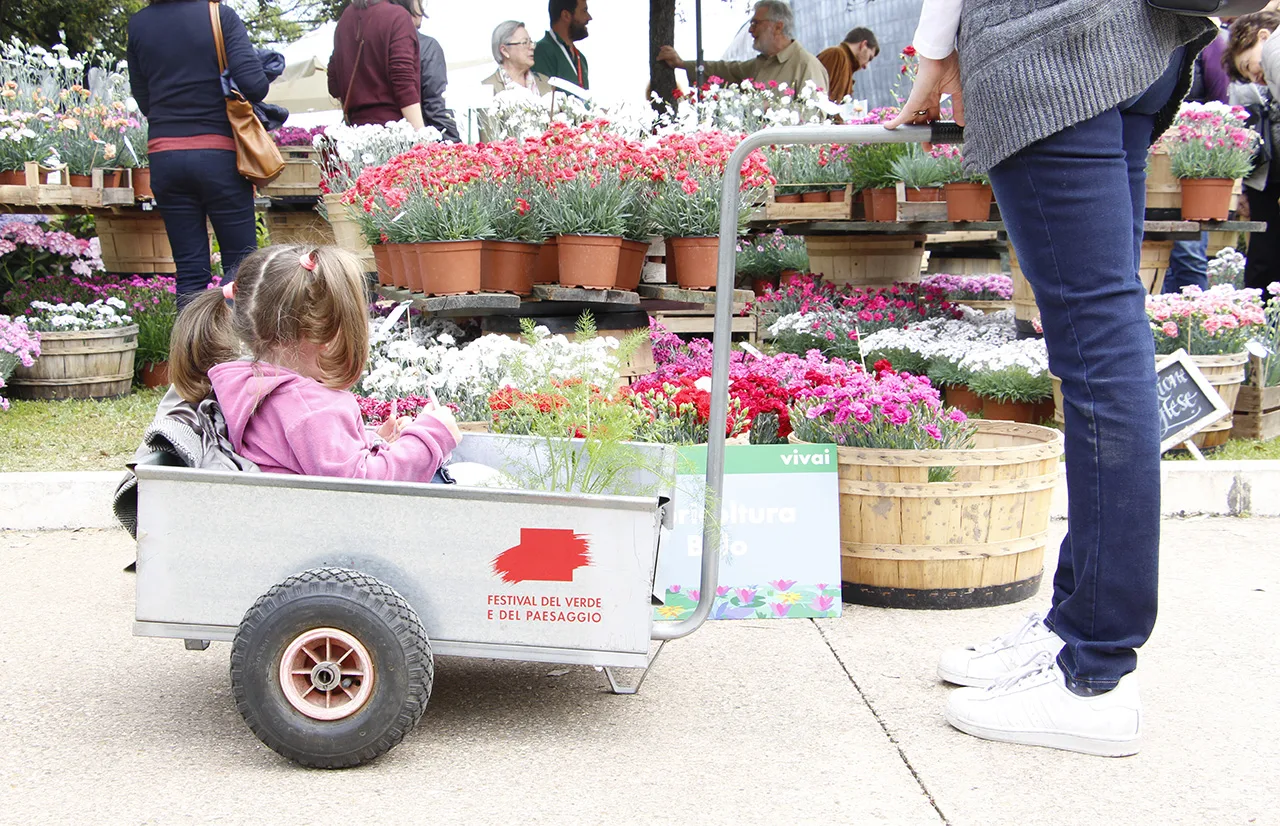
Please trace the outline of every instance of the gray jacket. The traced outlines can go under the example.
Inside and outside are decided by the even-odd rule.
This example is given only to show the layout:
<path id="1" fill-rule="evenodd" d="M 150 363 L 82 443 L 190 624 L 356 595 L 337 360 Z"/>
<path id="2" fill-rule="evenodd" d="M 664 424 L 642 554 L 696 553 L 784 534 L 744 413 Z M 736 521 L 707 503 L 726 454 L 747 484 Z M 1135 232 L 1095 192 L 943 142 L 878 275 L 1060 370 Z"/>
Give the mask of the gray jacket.
<path id="1" fill-rule="evenodd" d="M 147 429 L 128 471 L 118 486 L 113 498 L 113 511 L 120 524 L 136 538 L 137 520 L 137 479 L 132 468 L 142 462 L 201 469 L 256 472 L 260 469 L 255 463 L 236 453 L 228 435 L 226 423 L 215 399 L 208 398 L 195 405 L 185 402 L 172 387 L 160 403 L 152 423 Z"/>
<path id="2" fill-rule="evenodd" d="M 421 78 L 421 98 L 422 112 L 425 124 L 441 131 L 445 140 L 458 144 L 461 140 L 452 111 L 447 108 L 443 96 L 448 83 L 446 61 L 442 48 L 437 40 L 420 32 L 418 36 L 420 48 Z"/>
<path id="3" fill-rule="evenodd" d="M 1156 117 L 1156 137 L 1171 124 L 1179 103 L 1190 83 L 1190 62 L 1215 35 L 1216 26 L 1206 18 L 1180 16 L 1154 9 L 1142 0 L 985 0 L 963 4 L 958 43 L 966 120 L 964 157 L 975 170 L 985 171 L 1033 143 L 1097 115 L 1147 90 L 1161 75 L 1178 45 L 1191 44 L 1187 51 L 1187 75 L 1169 105 Z"/>
<path id="4" fill-rule="evenodd" d="M 1275 104 L 1276 97 L 1268 88 L 1253 83 L 1232 83 L 1229 89 L 1229 101 L 1232 105 L 1243 106 L 1256 112 L 1265 108 L 1269 114 L 1271 134 L 1271 145 L 1273 149 L 1280 145 L 1280 108 Z M 1252 171 L 1243 181 L 1244 185 L 1256 190 L 1264 189 L 1268 180 L 1270 169 L 1269 159 L 1265 159 L 1254 167 Z"/>

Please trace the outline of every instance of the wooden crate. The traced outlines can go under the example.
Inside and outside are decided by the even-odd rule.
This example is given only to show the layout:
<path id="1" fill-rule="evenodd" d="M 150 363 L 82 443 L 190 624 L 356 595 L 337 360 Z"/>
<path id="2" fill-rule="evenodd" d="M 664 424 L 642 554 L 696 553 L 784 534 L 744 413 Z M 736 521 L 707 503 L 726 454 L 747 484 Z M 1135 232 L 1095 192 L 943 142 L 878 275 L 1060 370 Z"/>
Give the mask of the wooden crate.
<path id="1" fill-rule="evenodd" d="M 1251 356 L 1251 376 L 1248 384 L 1241 386 L 1235 401 L 1231 439 L 1247 439 L 1268 440 L 1280 437 L 1280 386 L 1263 387 L 1262 359 Z"/>
<path id="2" fill-rule="evenodd" d="M 322 196 L 328 222 L 331 226 L 334 238 L 334 245 L 357 254 L 361 259 L 365 272 L 377 272 L 372 250 L 364 238 L 358 225 L 350 216 L 347 206 L 341 203 L 341 194 L 331 193 Z"/>
<path id="3" fill-rule="evenodd" d="M 318 197 L 322 194 L 320 184 L 319 150 L 313 147 L 295 146 L 280 148 L 285 164 L 280 176 L 266 187 L 259 189 L 259 194 L 272 198 L 305 197 Z"/>
<path id="4" fill-rule="evenodd" d="M 318 246 L 335 245 L 334 230 L 328 221 L 314 211 L 293 211 L 271 210 L 265 215 L 271 244 L 298 244 L 310 246 Z"/>
<path id="5" fill-rule="evenodd" d="M 771 221 L 787 221 L 850 220 L 853 216 L 853 191 L 851 185 L 845 185 L 844 200 L 837 202 L 794 203 L 776 203 L 773 186 L 769 187 L 762 213 L 761 219 Z"/>
<path id="6" fill-rule="evenodd" d="M 92 170 L 90 187 L 70 187 L 66 166 L 46 167 L 34 162 L 27 162 L 24 171 L 26 185 L 0 185 L 0 204 L 31 207 L 38 206 L 74 206 L 86 208 L 133 205 L 134 195 L 131 187 L 104 187 L 103 182 L 104 169 Z M 58 183 L 48 183 L 52 179 L 56 179 Z"/>
<path id="7" fill-rule="evenodd" d="M 136 211 L 126 212 L 95 212 L 96 229 L 100 240 L 103 265 L 108 272 L 173 274 L 177 270 L 163 220 L 157 211 Z"/>
<path id="8" fill-rule="evenodd" d="M 697 335 L 709 337 L 714 333 L 715 309 L 708 307 L 707 309 L 653 310 L 649 314 L 671 332 L 682 335 Z M 746 311 L 746 304 L 734 303 L 731 333 L 736 336 L 744 336 L 752 342 L 758 341 L 758 329 L 757 318 L 753 315 L 740 315 Z"/>
<path id="9" fill-rule="evenodd" d="M 1165 151 L 1153 150 L 1149 156 L 1146 180 L 1146 208 L 1152 210 L 1181 209 L 1181 181 L 1173 175 L 1169 155 Z"/>
<path id="10" fill-rule="evenodd" d="M 838 285 L 849 284 L 857 286 L 888 286 L 897 282 L 917 283 L 921 280 L 924 257 L 924 235 L 865 236 L 844 235 L 840 236 L 806 236 L 811 272 L 824 275 L 827 281 Z"/>

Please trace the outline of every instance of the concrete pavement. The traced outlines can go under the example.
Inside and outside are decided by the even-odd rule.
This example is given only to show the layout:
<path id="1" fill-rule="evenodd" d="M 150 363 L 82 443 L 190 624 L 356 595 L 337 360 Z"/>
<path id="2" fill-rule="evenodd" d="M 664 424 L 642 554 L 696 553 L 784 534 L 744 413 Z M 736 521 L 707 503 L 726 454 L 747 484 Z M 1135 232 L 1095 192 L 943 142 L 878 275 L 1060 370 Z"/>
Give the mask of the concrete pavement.
<path id="1" fill-rule="evenodd" d="M 0 558 L 10 578 L 0 616 L 0 659 L 5 687 L 0 722 L 0 823 L 322 823 L 327 821 L 421 823 L 645 823 L 663 820 L 718 823 L 1040 824 L 1280 824 L 1280 704 L 1276 704 L 1280 519 L 1204 519 L 1164 523 L 1161 618 L 1155 636 L 1140 655 L 1146 718 L 1145 749 L 1134 758 L 1113 760 L 979 741 L 952 730 L 940 716 L 947 690 L 933 674 L 939 648 L 1001 632 L 1047 600 L 1047 584 L 1037 600 L 1000 608 L 953 612 L 907 612 L 847 606 L 841 620 L 710 623 L 693 637 L 669 644 L 637 697 L 612 697 L 593 669 L 441 658 L 427 715 L 399 747 L 370 766 L 336 774 L 298 769 L 261 745 L 241 722 L 230 695 L 226 644 L 191 653 L 179 641 L 132 638 L 133 578 L 119 569 L 133 557 L 133 544 L 122 531 L 0 532 Z"/>

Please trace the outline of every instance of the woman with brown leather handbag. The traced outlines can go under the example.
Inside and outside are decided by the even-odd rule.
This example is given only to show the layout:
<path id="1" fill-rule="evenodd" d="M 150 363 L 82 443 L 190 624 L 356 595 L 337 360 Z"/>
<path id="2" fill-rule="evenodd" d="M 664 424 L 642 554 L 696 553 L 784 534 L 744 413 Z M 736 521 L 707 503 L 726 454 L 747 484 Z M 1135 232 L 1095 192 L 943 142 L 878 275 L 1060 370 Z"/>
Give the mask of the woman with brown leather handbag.
<path id="1" fill-rule="evenodd" d="M 206 288 L 211 279 L 210 250 L 206 222 L 211 223 L 220 245 L 225 282 L 233 279 L 240 261 L 257 247 L 252 183 L 239 172 L 236 141 L 221 80 L 219 55 L 208 0 L 151 0 L 150 5 L 133 15 L 129 21 L 128 64 L 133 94 L 149 123 L 149 151 L 153 186 L 177 267 L 178 302 L 181 307 Z M 243 97 L 251 103 L 262 101 L 270 85 L 239 17 L 230 7 L 220 3 L 216 8 L 224 42 L 227 69 Z"/>

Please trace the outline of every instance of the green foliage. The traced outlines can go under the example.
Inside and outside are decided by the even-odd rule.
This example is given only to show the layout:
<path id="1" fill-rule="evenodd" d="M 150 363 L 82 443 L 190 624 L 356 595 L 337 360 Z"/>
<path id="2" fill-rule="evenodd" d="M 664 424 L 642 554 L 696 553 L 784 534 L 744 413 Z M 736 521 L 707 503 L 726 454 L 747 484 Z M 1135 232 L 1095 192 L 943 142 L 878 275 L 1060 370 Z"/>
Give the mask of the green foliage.
<path id="1" fill-rule="evenodd" d="M 967 387 L 973 379 L 973 373 L 960 367 L 957 363 L 945 358 L 935 358 L 928 365 L 926 374 L 934 387 Z"/>
<path id="2" fill-rule="evenodd" d="M 967 384 L 974 393 L 1002 402 L 1023 403 L 1040 402 L 1052 397 L 1052 381 L 1047 371 L 1034 376 L 1025 368 L 1011 366 L 1001 370 L 975 374 Z"/>
<path id="3" fill-rule="evenodd" d="M 632 216 L 631 210 L 636 206 L 636 185 L 621 180 L 615 171 L 603 170 L 598 181 L 585 174 L 557 183 L 554 189 L 540 190 L 537 199 L 539 210 L 544 217 L 547 235 L 573 235 L 622 236 Z"/>
<path id="4" fill-rule="evenodd" d="M 915 351 L 899 348 L 884 349 L 864 354 L 863 359 L 865 365 L 871 365 L 880 360 L 888 360 L 892 365 L 895 372 L 906 372 L 916 375 L 926 375 L 929 368 L 929 360 Z"/>
<path id="5" fill-rule="evenodd" d="M 939 160 L 926 152 L 918 144 L 910 144 L 905 154 L 894 160 L 891 169 L 893 178 L 907 186 L 916 189 L 942 186 L 946 181 L 946 173 Z"/>
<path id="6" fill-rule="evenodd" d="M 749 435 L 750 443 L 754 445 L 783 444 L 788 441 L 779 435 L 780 423 L 778 415 L 772 412 L 764 412 L 758 414 L 753 421 Z"/>
<path id="7" fill-rule="evenodd" d="M 904 144 L 864 144 L 853 146 L 843 147 L 844 162 L 848 170 L 846 179 L 852 182 L 856 190 L 894 187 L 897 181 L 894 172 L 894 163 L 907 152 Z"/>
<path id="8" fill-rule="evenodd" d="M 459 186 L 451 188 L 438 196 L 417 193 L 406 200 L 398 220 L 393 221 L 403 233 L 404 243 L 414 243 L 487 239 L 494 237 L 494 228 L 488 199 L 480 188 L 472 186 Z M 387 230 L 389 238 L 394 233 Z"/>

